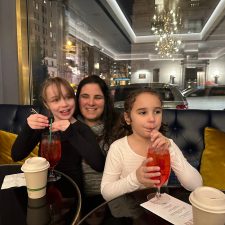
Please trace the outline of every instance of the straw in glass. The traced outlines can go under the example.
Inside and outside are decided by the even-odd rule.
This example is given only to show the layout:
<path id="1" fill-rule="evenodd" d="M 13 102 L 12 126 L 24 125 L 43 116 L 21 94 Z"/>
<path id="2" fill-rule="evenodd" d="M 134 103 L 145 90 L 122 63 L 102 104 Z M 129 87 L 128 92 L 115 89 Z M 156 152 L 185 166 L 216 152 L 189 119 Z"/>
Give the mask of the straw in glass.
<path id="1" fill-rule="evenodd" d="M 38 112 L 34 109 L 32 107 L 31 112 L 34 114 L 38 114 Z"/>
<path id="2" fill-rule="evenodd" d="M 49 141 L 51 144 L 52 138 L 52 118 L 50 118 L 50 123 L 49 136 Z"/>

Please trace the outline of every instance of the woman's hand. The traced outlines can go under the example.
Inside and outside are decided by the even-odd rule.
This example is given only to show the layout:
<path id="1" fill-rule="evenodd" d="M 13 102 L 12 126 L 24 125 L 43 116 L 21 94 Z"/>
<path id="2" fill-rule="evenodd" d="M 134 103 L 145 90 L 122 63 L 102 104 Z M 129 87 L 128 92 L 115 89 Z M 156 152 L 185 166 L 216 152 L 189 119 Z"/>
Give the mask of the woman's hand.
<path id="1" fill-rule="evenodd" d="M 150 178 L 157 177 L 158 177 L 162 174 L 158 171 L 160 171 L 160 167 L 156 166 L 147 166 L 147 163 L 153 160 L 151 159 L 153 158 L 149 158 L 145 160 L 144 160 L 142 164 L 136 171 L 136 176 L 138 181 L 146 187 L 155 187 L 155 185 L 160 183 L 160 179 L 154 180 Z"/>
<path id="2" fill-rule="evenodd" d="M 151 139 L 152 147 L 153 147 L 157 149 L 168 149 L 170 147 L 170 143 L 169 139 L 162 134 L 158 131 L 157 130 L 153 130 L 151 133 Z"/>
<path id="3" fill-rule="evenodd" d="M 49 122 L 48 117 L 45 116 L 41 114 L 32 114 L 27 118 L 27 122 L 30 127 L 30 128 L 35 129 L 46 129 L 44 128 L 49 127 Z"/>

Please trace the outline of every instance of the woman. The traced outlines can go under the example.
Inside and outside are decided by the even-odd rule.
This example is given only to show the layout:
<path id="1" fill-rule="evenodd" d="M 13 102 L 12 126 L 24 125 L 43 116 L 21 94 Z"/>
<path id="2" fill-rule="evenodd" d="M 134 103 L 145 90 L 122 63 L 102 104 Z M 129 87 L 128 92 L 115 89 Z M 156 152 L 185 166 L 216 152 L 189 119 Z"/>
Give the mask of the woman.
<path id="1" fill-rule="evenodd" d="M 73 116 L 75 109 L 75 97 L 73 89 L 65 79 L 58 77 L 47 79 L 43 85 L 41 96 L 45 106 L 53 116 L 54 120 L 51 127 L 52 132 L 59 132 L 61 137 L 62 153 L 61 159 L 56 167 L 56 169 L 63 172 L 71 177 L 78 185 L 82 192 L 83 191 L 82 172 L 81 161 L 83 159 L 94 169 L 100 172 L 104 169 L 104 157 L 95 138 L 95 136 L 89 127 L 79 121 Z M 11 156 L 14 161 L 18 161 L 27 157 L 34 147 L 40 142 L 42 133 L 47 132 L 50 126 L 49 118 L 42 114 L 32 114 L 27 118 L 27 122 L 22 131 L 18 136 L 12 148 Z"/>
<path id="2" fill-rule="evenodd" d="M 76 104 L 75 117 L 82 121 L 90 127 L 92 128 L 96 135 L 102 150 L 105 156 L 111 143 L 113 138 L 113 129 L 115 121 L 117 115 L 115 114 L 113 105 L 109 89 L 106 83 L 100 77 L 96 75 L 92 75 L 83 79 L 78 86 L 76 94 Z"/>
<path id="3" fill-rule="evenodd" d="M 85 78 L 81 81 L 78 87 L 76 95 L 76 104 L 75 117 L 89 126 L 93 131 L 96 135 L 97 140 L 102 151 L 105 156 L 106 156 L 109 146 L 114 140 L 113 132 L 113 128 L 116 120 L 116 115 L 114 111 L 109 89 L 107 85 L 104 80 L 97 76 L 93 75 Z M 100 185 L 102 177 L 102 173 L 97 172 L 97 171 L 92 169 L 88 163 L 84 159 L 82 165 L 83 168 L 84 178 L 85 193 L 88 197 L 93 196 L 99 195 L 99 200 L 95 204 L 93 201 L 89 201 L 89 204 L 92 203 L 96 205 L 103 201 L 100 192 Z"/>

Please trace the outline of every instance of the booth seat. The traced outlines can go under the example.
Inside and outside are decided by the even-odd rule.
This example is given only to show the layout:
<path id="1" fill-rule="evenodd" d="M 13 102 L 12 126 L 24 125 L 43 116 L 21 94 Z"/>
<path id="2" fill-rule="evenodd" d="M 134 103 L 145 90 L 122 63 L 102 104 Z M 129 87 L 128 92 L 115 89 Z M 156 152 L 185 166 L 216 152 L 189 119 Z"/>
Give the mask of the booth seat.
<path id="1" fill-rule="evenodd" d="M 210 166 L 216 166 L 214 165 L 209 165 L 215 161 L 217 167 L 221 166 L 220 170 L 225 174 L 225 124 L 225 110 L 187 110 L 165 109 L 163 112 L 163 121 L 167 126 L 167 137 L 172 138 L 182 151 L 187 160 L 196 168 L 199 170 L 201 169 L 201 162 L 204 162 L 206 169 L 202 170 L 206 173 L 211 170 Z M 0 130 L 16 134 L 20 132 L 23 125 L 26 121 L 26 118 L 30 115 L 32 107 L 38 112 L 42 111 L 40 107 L 35 107 L 29 105 L 14 105 L 0 104 Z M 178 182 L 173 172 L 170 177 L 169 184 L 174 185 L 178 185 Z M 206 158 L 202 159 L 203 152 L 207 152 L 208 148 L 212 148 L 209 153 L 210 158 L 206 153 Z M 0 160 L 2 155 L 1 137 L 2 133 L 0 133 Z M 212 160 L 210 159 L 212 151 L 215 158 Z M 225 179 L 224 174 L 222 178 L 223 184 Z M 10 157 L 10 149 L 8 149 L 8 154 Z M 211 130 L 207 130 L 207 136 L 206 134 L 206 128 Z M 214 136 L 209 136 L 213 133 Z M 206 143 L 207 145 L 207 151 L 206 150 Z M 217 144 L 220 144 L 219 148 Z"/>
<path id="2" fill-rule="evenodd" d="M 0 164 L 12 164 L 16 162 L 14 162 L 11 157 L 11 148 L 17 136 L 21 130 L 27 118 L 31 113 L 31 109 L 33 108 L 38 112 L 42 111 L 40 107 L 35 107 L 28 105 L 20 105 L 4 104 L 0 104 Z M 33 156 L 37 156 L 38 154 L 38 145 L 33 151 L 28 157 Z M 19 163 L 21 163 L 20 164 L 24 162 L 25 158 L 24 160 L 15 163 Z"/>
<path id="3" fill-rule="evenodd" d="M 225 189 L 225 119 L 225 110 L 187 110 L 165 109 L 163 112 L 163 119 L 164 123 L 168 126 L 167 131 L 167 137 L 171 138 L 179 147 L 182 151 L 187 160 L 196 168 L 200 171 L 203 177 L 204 185 L 213 186 L 221 189 Z M 169 182 L 171 184 L 177 184 L 178 182 L 174 174 L 172 172 Z"/>

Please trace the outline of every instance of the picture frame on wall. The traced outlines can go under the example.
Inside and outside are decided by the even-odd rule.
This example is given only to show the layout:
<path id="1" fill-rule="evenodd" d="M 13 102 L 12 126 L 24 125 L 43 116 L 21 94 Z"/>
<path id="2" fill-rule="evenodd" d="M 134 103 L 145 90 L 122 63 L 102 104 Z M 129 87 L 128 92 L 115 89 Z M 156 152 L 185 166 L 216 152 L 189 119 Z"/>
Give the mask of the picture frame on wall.
<path id="1" fill-rule="evenodd" d="M 146 74 L 139 74 L 139 79 L 146 79 Z"/>

